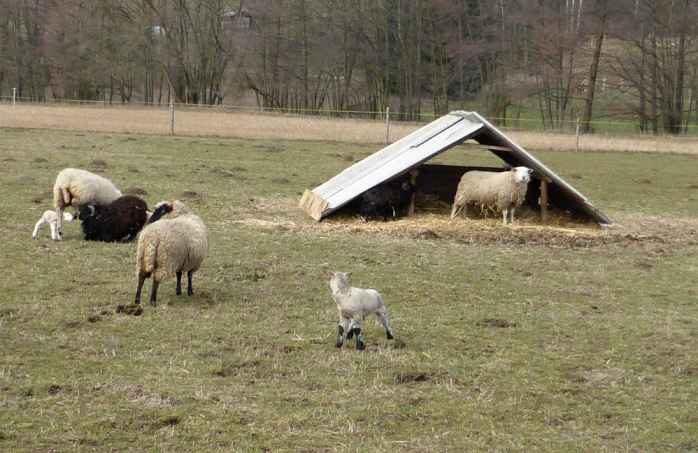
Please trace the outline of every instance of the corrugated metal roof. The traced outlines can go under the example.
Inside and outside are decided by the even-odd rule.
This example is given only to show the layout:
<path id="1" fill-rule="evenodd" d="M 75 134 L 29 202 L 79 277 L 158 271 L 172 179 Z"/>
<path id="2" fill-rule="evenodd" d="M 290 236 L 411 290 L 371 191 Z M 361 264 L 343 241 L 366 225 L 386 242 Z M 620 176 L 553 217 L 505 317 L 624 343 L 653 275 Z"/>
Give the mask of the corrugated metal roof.
<path id="1" fill-rule="evenodd" d="M 611 224 L 610 220 L 593 206 L 582 194 L 475 112 L 456 111 L 445 115 L 349 167 L 313 190 L 311 195 L 316 202 L 315 206 L 321 206 L 321 212 L 312 212 L 306 209 L 310 215 L 319 220 L 334 212 L 368 190 L 429 160 L 439 154 L 471 138 L 483 145 L 492 147 L 490 150 L 512 166 L 524 165 L 543 175 L 580 204 L 580 208 L 601 224 Z"/>

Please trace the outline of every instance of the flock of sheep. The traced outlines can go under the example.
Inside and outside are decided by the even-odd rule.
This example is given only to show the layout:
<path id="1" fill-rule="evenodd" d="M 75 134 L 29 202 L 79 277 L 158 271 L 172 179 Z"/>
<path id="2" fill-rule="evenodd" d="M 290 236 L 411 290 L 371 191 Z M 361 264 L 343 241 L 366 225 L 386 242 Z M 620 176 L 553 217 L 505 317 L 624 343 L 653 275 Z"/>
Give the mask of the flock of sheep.
<path id="1" fill-rule="evenodd" d="M 159 202 L 150 212 L 145 201 L 134 195 L 123 195 L 110 180 L 85 170 L 66 168 L 59 172 L 53 188 L 54 210 L 45 211 L 35 226 L 31 237 L 36 238 L 41 225 L 48 222 L 52 240 L 61 240 L 62 221 L 73 222 L 74 216 L 64 210 L 71 206 L 76 208 L 85 239 L 109 242 L 126 242 L 137 238 L 136 263 L 137 287 L 134 304 L 140 304 L 142 288 L 146 279 L 152 277 L 149 303 L 155 307 L 159 282 L 176 275 L 176 294 L 181 295 L 181 277 L 187 272 L 187 295 L 193 295 L 192 278 L 208 254 L 208 232 L 204 221 L 179 200 Z M 516 167 L 508 171 L 496 172 L 469 171 L 462 176 L 455 195 L 451 215 L 452 219 L 461 213 L 467 215 L 468 206 L 473 205 L 502 212 L 504 223 L 514 222 L 514 210 L 524 202 L 532 170 L 526 167 Z M 374 289 L 355 288 L 349 285 L 349 273 L 333 272 L 328 275 L 331 292 L 339 313 L 336 344 L 339 349 L 347 339 L 355 338 L 357 350 L 364 350 L 365 344 L 361 329 L 362 323 L 368 315 L 374 314 L 384 328 L 388 339 L 394 339 L 385 304 L 379 292 Z M 379 185 L 363 194 L 359 211 L 363 218 L 386 218 L 407 215 L 415 191 L 414 178 L 408 177 Z"/>

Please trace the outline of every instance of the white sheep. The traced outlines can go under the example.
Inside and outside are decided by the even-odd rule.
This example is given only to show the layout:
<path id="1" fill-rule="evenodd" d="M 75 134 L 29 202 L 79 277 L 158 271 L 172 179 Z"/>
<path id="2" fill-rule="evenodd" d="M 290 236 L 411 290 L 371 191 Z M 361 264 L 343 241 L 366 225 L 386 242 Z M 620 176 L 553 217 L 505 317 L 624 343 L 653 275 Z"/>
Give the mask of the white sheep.
<path id="1" fill-rule="evenodd" d="M 529 168 L 520 166 L 504 172 L 470 171 L 464 174 L 460 180 L 454 200 L 451 215 L 452 220 L 462 211 L 464 216 L 467 216 L 467 207 L 471 204 L 479 205 L 481 209 L 490 208 L 496 209 L 502 212 L 503 224 L 507 224 L 507 217 L 513 224 L 515 209 L 525 201 L 528 185 L 533 171 Z"/>
<path id="2" fill-rule="evenodd" d="M 56 240 L 58 239 L 57 222 L 57 213 L 53 210 L 46 210 L 42 215 L 35 225 L 32 235 L 32 239 L 36 239 L 38 232 L 39 228 L 46 222 L 50 227 L 51 239 Z M 75 219 L 72 214 L 68 212 L 63 212 L 63 219 L 67 222 L 71 222 Z"/>
<path id="3" fill-rule="evenodd" d="M 82 169 L 66 168 L 59 172 L 56 178 L 53 190 L 53 200 L 57 218 L 57 229 L 56 241 L 61 239 L 62 220 L 63 218 L 62 214 L 65 207 L 69 206 L 73 206 L 77 207 L 88 204 L 101 205 L 106 205 L 123 195 L 110 180 L 101 176 Z"/>
<path id="4" fill-rule="evenodd" d="M 141 290 L 146 278 L 152 276 L 153 280 L 150 295 L 150 304 L 155 306 L 158 286 L 163 279 L 176 275 L 176 294 L 181 296 L 181 281 L 182 273 L 186 271 L 188 279 L 188 288 L 187 292 L 190 297 L 193 293 L 192 282 L 193 273 L 199 269 L 208 252 L 208 231 L 201 218 L 196 215 L 180 200 L 158 203 L 150 218 L 149 224 L 139 233 L 136 256 L 136 267 L 138 283 L 135 299 L 135 304 L 140 304 Z"/>
<path id="5" fill-rule="evenodd" d="M 338 329 L 336 343 L 336 347 L 341 348 L 346 338 L 350 339 L 356 334 L 356 350 L 363 350 L 365 346 L 361 329 L 362 323 L 366 316 L 373 313 L 385 329 L 386 335 L 389 340 L 394 338 L 393 332 L 389 324 L 387 310 L 379 292 L 374 289 L 363 289 L 349 286 L 349 273 L 339 272 L 331 272 L 329 284 L 333 298 L 336 303 L 339 315 Z"/>

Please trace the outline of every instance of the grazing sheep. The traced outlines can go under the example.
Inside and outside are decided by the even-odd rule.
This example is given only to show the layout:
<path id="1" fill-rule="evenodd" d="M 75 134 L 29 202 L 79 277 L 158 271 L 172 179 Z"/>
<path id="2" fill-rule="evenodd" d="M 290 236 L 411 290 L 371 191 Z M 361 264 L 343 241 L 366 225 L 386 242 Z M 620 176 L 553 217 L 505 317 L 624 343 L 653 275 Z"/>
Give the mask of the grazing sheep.
<path id="1" fill-rule="evenodd" d="M 54 206 L 57 216 L 57 240 L 61 240 L 62 216 L 63 209 L 68 206 L 79 206 L 88 204 L 99 205 L 106 205 L 123 195 L 114 185 L 110 180 L 85 170 L 71 168 L 67 168 L 60 171 L 56 179 L 53 190 L 53 196 Z"/>
<path id="2" fill-rule="evenodd" d="M 526 167 L 516 167 L 509 171 L 497 172 L 470 171 L 464 174 L 459 182 L 452 209 L 451 218 L 455 218 L 461 211 L 467 218 L 467 208 L 470 203 L 478 205 L 482 208 L 494 208 L 502 212 L 504 225 L 509 217 L 512 224 L 514 220 L 514 211 L 525 201 L 527 189 L 533 170 Z"/>
<path id="3" fill-rule="evenodd" d="M 414 192 L 414 186 L 409 178 L 405 178 L 391 181 L 381 184 L 367 191 L 362 195 L 359 213 L 364 220 L 375 218 L 382 218 L 385 222 L 389 218 L 394 218 L 407 215 Z"/>
<path id="4" fill-rule="evenodd" d="M 136 265 L 138 284 L 135 299 L 135 304 L 140 304 L 141 290 L 146 278 L 152 276 L 153 280 L 150 295 L 150 304 L 156 306 L 157 290 L 160 282 L 167 277 L 176 275 L 176 294 L 181 296 L 181 281 L 182 273 L 186 271 L 188 279 L 188 287 L 187 292 L 190 297 L 193 293 L 192 280 L 193 273 L 197 271 L 201 265 L 208 252 L 208 234 L 207 229 L 201 218 L 196 215 L 181 201 L 158 203 L 150 218 L 149 223 L 139 234 L 136 256 Z"/>
<path id="5" fill-rule="evenodd" d="M 363 350 L 365 346 L 361 328 L 362 322 L 368 314 L 374 313 L 385 329 L 388 340 L 395 338 L 389 324 L 387 310 L 380 294 L 374 289 L 366 289 L 350 287 L 348 280 L 350 273 L 331 272 L 329 285 L 332 292 L 332 296 L 336 303 L 339 314 L 338 330 L 336 342 L 336 347 L 340 348 L 346 339 L 350 339 L 356 334 L 356 350 Z"/>
<path id="6" fill-rule="evenodd" d="M 36 239 L 40 226 L 44 224 L 44 223 L 48 223 L 49 227 L 50 227 L 51 239 L 56 240 L 58 239 L 57 224 L 57 216 L 55 210 L 46 210 L 43 214 L 41 218 L 36 222 L 32 235 L 32 239 Z M 67 222 L 71 222 L 75 219 L 72 214 L 68 212 L 63 212 L 63 219 Z"/>
<path id="7" fill-rule="evenodd" d="M 132 241 L 147 222 L 147 204 L 141 198 L 131 195 L 125 195 L 118 198 L 109 204 L 104 206 L 82 205 L 78 217 L 81 221 L 81 225 L 85 239 L 105 242 Z"/>

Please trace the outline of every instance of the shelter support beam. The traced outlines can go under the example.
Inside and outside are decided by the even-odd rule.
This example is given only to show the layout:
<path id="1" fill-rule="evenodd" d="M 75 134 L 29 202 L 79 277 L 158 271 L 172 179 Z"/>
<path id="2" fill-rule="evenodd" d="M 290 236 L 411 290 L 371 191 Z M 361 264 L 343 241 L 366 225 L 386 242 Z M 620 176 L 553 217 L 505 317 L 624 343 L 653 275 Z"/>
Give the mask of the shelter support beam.
<path id="1" fill-rule="evenodd" d="M 540 183 L 540 197 L 539 201 L 541 213 L 541 221 L 544 223 L 548 223 L 549 217 L 549 211 L 548 209 L 549 205 L 548 186 L 548 182 L 546 178 L 541 178 Z"/>

